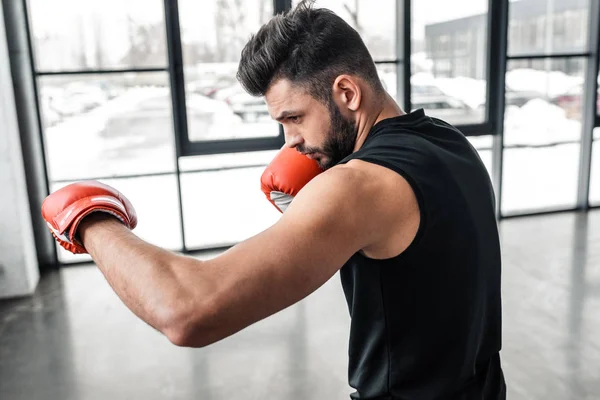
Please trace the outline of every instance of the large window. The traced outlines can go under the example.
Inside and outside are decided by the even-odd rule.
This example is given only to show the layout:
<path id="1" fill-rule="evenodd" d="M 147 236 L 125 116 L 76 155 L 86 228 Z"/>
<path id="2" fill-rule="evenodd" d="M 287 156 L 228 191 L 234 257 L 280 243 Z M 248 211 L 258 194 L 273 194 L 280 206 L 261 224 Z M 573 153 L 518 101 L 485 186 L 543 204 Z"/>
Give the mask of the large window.
<path id="1" fill-rule="evenodd" d="M 182 244 L 178 204 L 171 90 L 169 83 L 165 15 L 162 1 L 120 0 L 86 1 L 60 0 L 49 3 L 41 0 L 28 1 L 40 112 L 50 188 L 54 190 L 76 180 L 99 179 L 120 189 L 135 202 L 140 218 L 140 224 L 136 232 L 145 239 L 167 248 L 180 249 Z M 60 261 L 72 261 L 80 259 L 59 249 Z"/>
<path id="2" fill-rule="evenodd" d="M 556 0 L 522 0 L 509 2 L 508 49 L 508 60 L 506 76 L 504 126 L 504 149 L 502 177 L 502 213 L 506 215 L 575 208 L 578 204 L 581 138 L 585 116 L 589 111 L 583 103 L 584 91 L 587 84 L 584 79 L 589 60 L 587 34 L 588 36 L 589 0 L 560 1 Z"/>
<path id="3" fill-rule="evenodd" d="M 196 0 L 179 0 L 179 14 L 185 77 L 188 132 L 188 136 L 191 141 L 201 141 L 279 136 L 278 126 L 270 117 L 264 99 L 254 97 L 246 93 L 235 77 L 242 49 L 252 34 L 273 16 L 273 0 L 216 1 L 200 2 Z"/>
<path id="4" fill-rule="evenodd" d="M 590 188 L 589 201 L 592 206 L 600 206 L 600 128 L 596 128 L 594 131 L 594 137 L 592 153 L 592 158 L 590 180 Z"/>
<path id="5" fill-rule="evenodd" d="M 86 1 L 70 0 L 29 0 L 33 39 L 36 55 L 36 70 L 41 71 L 66 71 L 149 68 L 165 68 L 167 64 L 167 49 L 164 25 L 163 0 L 90 0 Z"/>
<path id="6" fill-rule="evenodd" d="M 183 216 L 184 221 L 186 247 L 192 249 L 201 249 L 233 245 L 269 227 L 279 218 L 280 214 L 260 190 L 260 177 L 265 167 L 274 157 L 278 150 L 267 151 L 197 156 L 180 158 L 179 162 L 181 174 Z"/>
<path id="7" fill-rule="evenodd" d="M 493 135 L 485 135 L 481 136 L 469 136 L 468 138 L 473 146 L 477 151 L 491 178 L 492 176 L 492 159 L 493 139 Z"/>
<path id="8" fill-rule="evenodd" d="M 145 240 L 171 250 L 181 250 L 183 246 L 178 203 L 177 179 L 175 174 L 164 174 L 125 178 L 102 179 L 101 181 L 115 188 L 125 195 L 134 205 L 138 218 L 138 225 L 135 230 L 136 234 Z M 88 256 L 74 255 L 57 246 L 59 259 L 64 262 L 88 260 Z M 76 181 L 60 181 L 51 184 L 50 190 L 54 191 Z"/>
<path id="9" fill-rule="evenodd" d="M 443 2 L 435 0 L 421 0 L 412 2 L 411 105 L 413 109 L 423 108 L 428 114 L 445 120 L 456 125 L 473 125 L 485 122 L 487 88 L 488 0 L 464 0 L 449 2 Z"/>
<path id="10" fill-rule="evenodd" d="M 515 0 L 510 2 L 509 13 L 509 35 L 508 52 L 509 56 L 516 56 L 536 54 L 553 54 L 585 52 L 587 50 L 588 14 L 590 0 Z"/>
<path id="11" fill-rule="evenodd" d="M 593 131 L 592 142 L 591 168 L 590 175 L 589 198 L 589 204 L 596 207 L 600 206 L 600 87 L 600 73 L 596 82 L 596 105 L 595 103 L 596 118 L 595 127 Z"/>
<path id="12" fill-rule="evenodd" d="M 247 95 L 235 78 L 241 51 L 250 36 L 275 14 L 298 4 L 300 0 L 222 0 L 208 1 L 120 0 L 58 1 L 27 0 L 34 59 L 34 69 L 50 185 L 53 190 L 76 180 L 97 179 L 112 184 L 133 200 L 140 215 L 139 236 L 166 248 L 186 250 L 231 245 L 270 226 L 280 216 L 260 191 L 259 176 L 283 142 L 282 130 L 269 117 L 265 100 Z M 596 106 L 584 104 L 588 60 L 595 58 L 588 48 L 590 0 L 510 0 L 507 18 L 497 17 L 505 10 L 490 0 L 461 0 L 450 3 L 438 0 L 385 0 L 375 3 L 364 0 L 318 0 L 314 6 L 331 9 L 358 31 L 373 56 L 384 88 L 408 110 L 422 108 L 430 115 L 448 121 L 473 137 L 469 136 L 501 195 L 501 211 L 504 216 L 549 210 L 568 209 L 578 205 L 580 167 L 586 162 L 581 147 L 584 123 L 593 107 L 600 111 L 600 94 Z M 589 203 L 600 206 L 600 144 L 597 127 L 592 154 Z M 507 21 L 508 54 L 493 53 L 501 40 L 500 21 Z M 63 261 L 79 259 L 58 250 Z M 505 108 L 495 107 L 504 94 Z M 502 142 L 489 134 L 504 135 Z M 495 77 L 505 76 L 505 84 Z"/>
<path id="13" fill-rule="evenodd" d="M 581 73 L 568 73 L 563 70 L 554 70 L 550 59 L 534 60 L 531 68 L 515 68 L 510 62 L 506 75 L 506 102 L 504 130 L 504 158 L 502 211 L 506 214 L 518 213 L 538 210 L 576 207 L 577 189 L 580 147 L 582 104 L 569 94 L 583 86 L 583 77 Z M 577 59 L 581 66 L 575 69 L 583 72 L 584 64 L 583 59 Z"/>
<path id="14" fill-rule="evenodd" d="M 173 129 L 170 89 L 167 72 L 145 72 L 120 74 L 80 74 L 40 75 L 38 81 L 44 128 L 48 165 L 51 180 L 69 180 L 96 177 L 175 172 Z"/>

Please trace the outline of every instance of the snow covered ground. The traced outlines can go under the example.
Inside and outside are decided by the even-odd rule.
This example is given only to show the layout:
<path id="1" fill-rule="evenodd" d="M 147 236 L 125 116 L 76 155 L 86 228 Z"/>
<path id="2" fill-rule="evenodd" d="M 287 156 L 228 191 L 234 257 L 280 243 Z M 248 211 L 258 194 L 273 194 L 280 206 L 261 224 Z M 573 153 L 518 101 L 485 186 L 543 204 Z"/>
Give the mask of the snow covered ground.
<path id="1" fill-rule="evenodd" d="M 105 103 L 86 112 L 65 118 L 45 129 L 47 158 L 51 182 L 85 179 L 89 177 L 157 173 L 166 173 L 161 176 L 104 180 L 120 190 L 133 201 L 140 216 L 140 223 L 136 231 L 141 237 L 162 246 L 174 249 L 182 248 L 172 125 L 169 91 L 163 87 L 140 87 L 127 90 Z M 580 151 L 581 123 L 545 98 L 533 98 L 521 107 L 509 106 L 506 111 L 502 211 L 506 214 L 539 209 L 571 207 L 575 205 Z M 265 199 L 259 187 L 259 174 L 276 152 L 263 152 L 206 156 L 179 159 L 181 171 L 253 165 L 249 168 L 183 173 L 181 177 L 183 217 L 188 248 L 197 248 L 232 244 L 269 227 L 280 215 Z M 247 121 L 234 113 L 225 102 L 194 94 L 188 98 L 188 117 L 192 137 L 198 140 L 221 138 L 255 137 L 277 135 L 277 125 L 262 115 Z M 518 70 L 507 73 L 507 84 L 516 90 L 536 91 L 554 96 L 569 90 L 573 85 L 581 84 L 580 79 L 560 73 L 543 73 L 527 70 Z M 413 85 L 433 84 L 446 95 L 459 99 L 474 109 L 484 104 L 486 87 L 483 82 L 465 78 L 437 79 L 422 73 L 413 77 Z M 600 145 L 598 140 L 594 146 L 590 199 L 593 204 L 600 204 Z M 491 172 L 491 136 L 472 139 L 487 167 Z M 395 88 L 395 76 L 391 71 L 381 75 Z M 63 260 L 74 260 L 72 256 L 61 253 Z M 52 185 L 53 191 L 65 183 Z M 595 137 L 600 140 L 600 130 L 596 130 Z M 435 110 L 430 110 L 430 115 L 436 116 Z"/>

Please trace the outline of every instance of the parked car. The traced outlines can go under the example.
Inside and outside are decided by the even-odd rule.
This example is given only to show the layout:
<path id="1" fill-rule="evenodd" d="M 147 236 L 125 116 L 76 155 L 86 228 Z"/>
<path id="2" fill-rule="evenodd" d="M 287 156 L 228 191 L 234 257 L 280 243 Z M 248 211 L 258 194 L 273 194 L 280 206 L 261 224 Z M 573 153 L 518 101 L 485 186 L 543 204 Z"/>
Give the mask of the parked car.
<path id="1" fill-rule="evenodd" d="M 580 120 L 581 119 L 583 106 L 583 84 L 580 84 L 573 87 L 566 92 L 551 99 L 551 102 L 566 111 L 566 118 Z M 596 98 L 596 111 L 600 116 L 600 90 L 599 88 Z"/>
<path id="2" fill-rule="evenodd" d="M 505 88 L 505 106 L 512 106 L 521 107 L 530 101 L 534 99 L 545 99 L 548 97 L 542 93 L 534 91 L 520 91 L 514 90 L 507 86 Z"/>
<path id="3" fill-rule="evenodd" d="M 455 125 L 465 125 L 481 123 L 484 119 L 484 109 L 474 109 L 470 107 L 462 101 L 453 97 L 446 95 L 413 95 L 412 100 L 412 108 L 415 109 L 423 108 L 430 116 L 438 118 Z"/>
<path id="4" fill-rule="evenodd" d="M 445 93 L 438 87 L 432 84 L 414 84 L 414 82 L 411 86 L 411 95 L 420 97 L 431 96 L 445 96 Z"/>
<path id="5" fill-rule="evenodd" d="M 173 124 L 172 113 L 172 104 L 170 95 L 166 94 L 143 99 L 119 113 L 110 117 L 101 136 L 108 138 L 118 139 L 118 145 L 126 149 L 133 147 L 138 148 L 149 148 L 163 145 L 172 139 Z M 190 140 L 201 140 L 212 139 L 215 134 L 215 126 L 238 119 L 224 103 L 196 94 L 192 94 L 187 96 L 187 111 L 188 133 Z"/>
<path id="6" fill-rule="evenodd" d="M 237 82 L 236 84 L 227 88 L 218 91 L 211 97 L 218 100 L 224 101 L 235 114 L 242 118 L 243 121 L 252 122 L 269 116 L 268 107 L 263 97 L 255 97 L 247 93 Z"/>
<path id="7" fill-rule="evenodd" d="M 62 117 L 77 115 L 97 107 L 105 103 L 109 97 L 99 86 L 80 82 L 74 82 L 66 86 L 57 96 L 53 97 L 52 104 L 53 109 L 59 113 Z"/>
<path id="8" fill-rule="evenodd" d="M 223 77 L 193 80 L 186 84 L 186 91 L 189 95 L 189 93 L 200 94 L 207 97 L 212 98 L 220 91 L 230 87 L 236 83 L 235 79 L 231 77 L 227 76 L 223 76 Z"/>

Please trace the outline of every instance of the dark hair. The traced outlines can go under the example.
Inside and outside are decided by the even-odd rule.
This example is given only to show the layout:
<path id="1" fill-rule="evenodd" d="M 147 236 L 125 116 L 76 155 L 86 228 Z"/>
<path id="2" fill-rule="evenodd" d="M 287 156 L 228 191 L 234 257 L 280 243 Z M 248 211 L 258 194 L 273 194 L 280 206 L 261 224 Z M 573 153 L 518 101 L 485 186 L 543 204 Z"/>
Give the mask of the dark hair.
<path id="1" fill-rule="evenodd" d="M 384 91 L 373 60 L 357 31 L 333 12 L 327 9 L 313 8 L 314 0 L 304 0 L 294 9 L 285 14 L 276 15 L 255 34 L 250 39 L 242 51 L 237 76 L 238 80 L 248 93 L 255 96 L 263 96 L 272 82 L 284 78 L 295 84 L 305 87 L 312 96 L 325 103 L 330 102 L 332 85 L 337 77 L 342 74 L 351 74 L 363 78 L 378 92 Z"/>

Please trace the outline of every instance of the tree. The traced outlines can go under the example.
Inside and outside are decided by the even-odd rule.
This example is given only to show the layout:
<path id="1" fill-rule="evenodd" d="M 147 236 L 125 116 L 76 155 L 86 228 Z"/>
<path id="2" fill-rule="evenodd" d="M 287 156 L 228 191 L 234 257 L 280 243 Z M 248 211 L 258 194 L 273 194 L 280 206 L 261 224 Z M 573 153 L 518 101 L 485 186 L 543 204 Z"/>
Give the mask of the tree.
<path id="1" fill-rule="evenodd" d="M 219 60 L 223 62 L 232 61 L 238 61 L 240 52 L 255 29 L 255 24 L 248 20 L 247 10 L 250 5 L 248 0 L 217 0 L 217 9 L 215 17 L 217 48 L 217 56 Z M 272 8 L 267 6 L 273 0 L 258 0 L 258 21 L 261 26 L 265 23 L 272 17 Z"/>
<path id="2" fill-rule="evenodd" d="M 143 66 L 151 66 L 164 65 L 166 62 L 166 57 L 167 51 L 165 38 L 164 23 L 160 23 L 145 25 L 138 25 L 130 16 L 128 25 L 130 48 L 121 61 L 124 65 Z"/>

